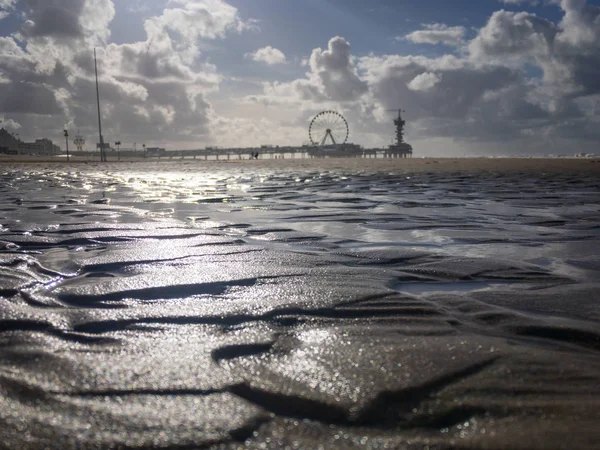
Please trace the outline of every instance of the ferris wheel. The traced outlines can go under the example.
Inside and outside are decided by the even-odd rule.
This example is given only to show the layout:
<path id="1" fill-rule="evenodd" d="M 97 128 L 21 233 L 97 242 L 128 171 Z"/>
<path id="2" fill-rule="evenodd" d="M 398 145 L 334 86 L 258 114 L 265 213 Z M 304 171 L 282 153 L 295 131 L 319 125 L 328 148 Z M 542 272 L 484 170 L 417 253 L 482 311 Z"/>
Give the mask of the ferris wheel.
<path id="1" fill-rule="evenodd" d="M 311 120 L 309 127 L 309 137 L 312 144 L 319 145 L 326 145 L 328 137 L 330 139 L 332 144 L 341 144 L 346 143 L 349 133 L 349 128 L 346 119 L 338 112 L 331 110 L 327 110 L 319 113 Z"/>

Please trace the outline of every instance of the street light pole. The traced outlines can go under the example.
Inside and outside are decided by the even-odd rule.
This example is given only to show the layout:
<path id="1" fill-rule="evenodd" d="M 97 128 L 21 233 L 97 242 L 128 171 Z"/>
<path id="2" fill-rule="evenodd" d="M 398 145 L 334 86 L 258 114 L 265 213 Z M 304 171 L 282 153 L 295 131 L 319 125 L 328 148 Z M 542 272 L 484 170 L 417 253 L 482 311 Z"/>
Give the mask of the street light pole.
<path id="1" fill-rule="evenodd" d="M 96 87 L 97 99 L 98 121 L 99 132 L 100 150 L 100 154 L 101 162 L 106 162 L 106 158 L 102 133 L 101 122 L 101 115 L 100 106 L 99 91 L 98 76 L 97 67 L 96 54 L 96 50 L 94 47 L 94 61 L 95 71 Z"/>
<path id="2" fill-rule="evenodd" d="M 68 132 L 65 128 L 64 133 L 66 143 L 67 161 L 68 163 L 70 158 L 69 154 L 68 137 L 69 136 Z"/>
<path id="3" fill-rule="evenodd" d="M 116 148 L 117 146 L 118 157 L 118 161 L 120 161 L 120 147 L 121 143 L 120 141 L 116 141 L 115 144 Z"/>

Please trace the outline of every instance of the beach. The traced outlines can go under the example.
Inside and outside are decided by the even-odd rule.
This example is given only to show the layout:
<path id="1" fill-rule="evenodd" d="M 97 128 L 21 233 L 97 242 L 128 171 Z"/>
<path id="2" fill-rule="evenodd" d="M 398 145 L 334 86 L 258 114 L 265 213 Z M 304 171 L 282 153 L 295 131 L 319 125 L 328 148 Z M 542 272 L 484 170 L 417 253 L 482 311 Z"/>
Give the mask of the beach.
<path id="1" fill-rule="evenodd" d="M 263 156 L 256 160 L 239 159 L 232 157 L 231 159 L 209 160 L 176 157 L 150 158 L 128 158 L 118 162 L 115 155 L 111 155 L 107 163 L 100 163 L 97 158 L 71 158 L 70 164 L 77 168 L 81 164 L 114 169 L 129 169 L 128 164 L 144 164 L 140 167 L 150 168 L 161 167 L 168 170 L 172 168 L 178 169 L 185 165 L 191 165 L 199 169 L 204 168 L 221 167 L 225 164 L 250 168 L 264 168 L 274 170 L 337 170 L 354 173 L 375 172 L 402 172 L 407 171 L 430 172 L 469 172 L 492 171 L 501 173 L 512 172 L 534 172 L 538 173 L 551 172 L 567 172 L 600 173 L 600 158 L 427 158 L 295 158 L 279 159 Z M 0 155 L 0 165 L 6 168 L 16 165 L 24 164 L 32 168 L 43 168 L 50 163 L 52 167 L 59 167 L 67 162 L 65 156 L 57 157 Z"/>
<path id="2" fill-rule="evenodd" d="M 281 448 L 322 449 L 385 448 L 596 449 L 600 438 L 600 159 L 552 158 L 273 159 L 212 161 L 176 159 L 95 162 L 74 160 L 70 163 L 2 156 L 0 160 L 0 448 Z"/>

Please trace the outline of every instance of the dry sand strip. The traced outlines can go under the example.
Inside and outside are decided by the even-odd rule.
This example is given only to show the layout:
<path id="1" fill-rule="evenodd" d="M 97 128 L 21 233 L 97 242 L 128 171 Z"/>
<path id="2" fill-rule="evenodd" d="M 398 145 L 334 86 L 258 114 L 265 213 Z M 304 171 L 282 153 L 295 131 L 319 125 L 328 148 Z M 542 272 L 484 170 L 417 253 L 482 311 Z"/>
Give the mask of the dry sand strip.
<path id="1" fill-rule="evenodd" d="M 292 159 L 229 160 L 157 159 L 129 158 L 125 161 L 110 161 L 104 164 L 94 160 L 73 158 L 69 164 L 62 158 L 0 155 L 0 167 L 15 168 L 25 165 L 33 169 L 41 169 L 51 166 L 56 169 L 85 164 L 110 169 L 126 169 L 130 167 L 135 170 L 155 170 L 158 163 L 162 169 L 176 169 L 185 165 L 187 169 L 197 165 L 199 170 L 226 165 L 237 165 L 278 170 L 340 170 L 355 173 L 370 173 L 377 172 L 394 173 L 417 172 L 492 172 L 496 173 L 515 172 L 541 173 L 574 172 L 600 174 L 600 158 L 420 158 L 404 159 L 334 158 Z"/>

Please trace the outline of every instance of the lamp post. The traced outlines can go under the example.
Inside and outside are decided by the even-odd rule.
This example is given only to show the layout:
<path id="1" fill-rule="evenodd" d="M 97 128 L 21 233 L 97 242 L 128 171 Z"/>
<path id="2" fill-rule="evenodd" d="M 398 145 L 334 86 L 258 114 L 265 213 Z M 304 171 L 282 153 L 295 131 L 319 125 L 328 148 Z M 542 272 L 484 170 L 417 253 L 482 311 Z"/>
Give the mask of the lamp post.
<path id="1" fill-rule="evenodd" d="M 102 132 L 101 123 L 101 115 L 99 95 L 98 73 L 97 68 L 96 54 L 96 50 L 94 47 L 94 58 L 95 72 L 96 86 L 97 100 L 98 120 L 99 132 L 100 150 L 100 154 L 101 162 L 107 162 L 104 143 Z"/>
<path id="2" fill-rule="evenodd" d="M 68 137 L 69 136 L 68 131 L 67 129 L 64 129 L 64 134 L 66 143 L 67 161 L 68 163 L 70 158 L 69 154 Z"/>
<path id="3" fill-rule="evenodd" d="M 146 151 L 146 145 L 144 144 L 142 144 L 144 153 L 144 158 L 148 157 L 147 156 Z"/>
<path id="4" fill-rule="evenodd" d="M 120 141 L 116 141 L 115 144 L 116 148 L 117 146 L 118 157 L 118 161 L 120 161 L 120 147 L 121 143 Z"/>

